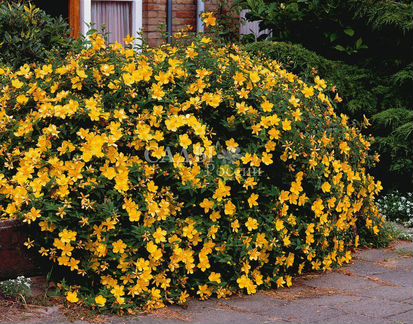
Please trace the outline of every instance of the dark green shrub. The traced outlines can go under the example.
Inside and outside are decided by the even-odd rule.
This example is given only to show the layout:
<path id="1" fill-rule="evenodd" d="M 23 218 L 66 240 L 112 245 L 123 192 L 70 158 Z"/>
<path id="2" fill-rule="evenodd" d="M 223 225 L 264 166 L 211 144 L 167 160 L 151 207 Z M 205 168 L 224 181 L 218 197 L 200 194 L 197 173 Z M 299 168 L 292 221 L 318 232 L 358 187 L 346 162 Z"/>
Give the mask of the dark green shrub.
<path id="1" fill-rule="evenodd" d="M 21 66 L 26 63 L 43 62 L 49 57 L 54 56 L 64 57 L 73 42 L 70 37 L 70 30 L 66 21 L 62 17 L 57 18 L 51 17 L 43 11 L 31 4 L 26 4 L 19 2 L 6 1 L 0 4 L 0 64 L 15 67 Z"/>

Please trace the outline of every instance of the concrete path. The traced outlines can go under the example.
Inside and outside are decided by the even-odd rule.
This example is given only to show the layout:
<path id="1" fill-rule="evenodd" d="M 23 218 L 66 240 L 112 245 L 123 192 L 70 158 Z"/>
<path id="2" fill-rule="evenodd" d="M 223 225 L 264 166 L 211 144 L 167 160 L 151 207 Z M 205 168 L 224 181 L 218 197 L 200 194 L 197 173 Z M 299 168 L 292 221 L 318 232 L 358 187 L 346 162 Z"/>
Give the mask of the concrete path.
<path id="1" fill-rule="evenodd" d="M 186 309 L 172 306 L 148 315 L 129 317 L 98 317 L 93 320 L 98 323 L 129 324 L 206 323 L 256 324 L 263 323 L 319 323 L 350 324 L 364 323 L 385 324 L 389 323 L 400 324 L 404 323 L 413 324 L 413 242 L 398 242 L 388 249 L 369 249 L 358 252 L 352 264 L 334 272 L 305 275 L 296 280 L 293 288 L 267 291 L 250 296 L 235 296 L 225 300 L 191 301 Z M 30 315 L 22 321 L 14 319 L 12 323 L 38 324 L 69 323 L 58 308 L 52 308 L 34 318 Z M 85 321 L 75 320 L 75 324 L 86 323 Z"/>

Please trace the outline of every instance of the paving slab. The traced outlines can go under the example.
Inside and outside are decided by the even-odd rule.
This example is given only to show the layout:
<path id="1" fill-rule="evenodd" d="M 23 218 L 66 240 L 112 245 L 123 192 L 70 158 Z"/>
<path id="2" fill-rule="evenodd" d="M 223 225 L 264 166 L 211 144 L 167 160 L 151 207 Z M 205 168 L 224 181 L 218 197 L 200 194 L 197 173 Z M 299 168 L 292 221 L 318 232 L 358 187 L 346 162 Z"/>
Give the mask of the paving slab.
<path id="1" fill-rule="evenodd" d="M 329 288 L 338 290 L 343 291 L 348 291 L 361 290 L 375 287 L 379 284 L 371 280 L 366 280 L 365 278 L 355 275 L 346 275 L 339 272 L 331 272 L 319 277 L 303 282 L 305 285 L 316 288 Z"/>
<path id="2" fill-rule="evenodd" d="M 394 315 L 387 318 L 390 322 L 396 324 L 409 324 L 413 323 L 413 310 L 408 311 L 398 314 Z"/>
<path id="3" fill-rule="evenodd" d="M 403 324 L 401 323 L 396 323 L 394 322 L 390 319 L 381 319 L 373 318 L 363 315 L 348 314 L 346 315 L 339 316 L 323 322 L 323 324 Z M 316 322 L 315 322 L 314 324 L 321 324 Z"/>
<path id="4" fill-rule="evenodd" d="M 394 258 L 395 254 L 393 249 L 364 249 L 360 251 L 357 257 L 357 261 L 359 259 L 361 260 L 373 262 L 380 262 L 385 261 L 389 259 Z"/>
<path id="5" fill-rule="evenodd" d="M 336 308 L 348 314 L 353 314 L 362 315 L 378 319 L 382 319 L 387 317 L 412 310 L 412 305 L 380 299 L 366 297 L 354 303 L 348 303 L 340 305 Z"/>
<path id="6" fill-rule="evenodd" d="M 413 289 L 413 276 L 412 274 L 413 272 L 409 272 L 403 269 L 379 274 L 374 275 L 378 279 L 396 286 L 408 287 Z"/>
<path id="7" fill-rule="evenodd" d="M 341 273 L 347 273 L 355 275 L 369 276 L 386 272 L 390 271 L 396 268 L 397 268 L 397 265 L 394 266 L 393 269 L 389 269 L 389 268 L 383 265 L 377 264 L 377 266 L 373 268 L 370 261 L 360 260 L 355 260 L 355 262 L 349 266 L 345 266 L 340 272 Z"/>
<path id="8" fill-rule="evenodd" d="M 377 287 L 364 290 L 355 292 L 354 295 L 362 297 L 366 297 L 391 301 L 409 303 L 413 303 L 413 289 L 409 287 L 404 287 L 396 286 L 398 287 L 391 286 L 393 287 L 388 287 L 380 286 L 382 287 Z"/>

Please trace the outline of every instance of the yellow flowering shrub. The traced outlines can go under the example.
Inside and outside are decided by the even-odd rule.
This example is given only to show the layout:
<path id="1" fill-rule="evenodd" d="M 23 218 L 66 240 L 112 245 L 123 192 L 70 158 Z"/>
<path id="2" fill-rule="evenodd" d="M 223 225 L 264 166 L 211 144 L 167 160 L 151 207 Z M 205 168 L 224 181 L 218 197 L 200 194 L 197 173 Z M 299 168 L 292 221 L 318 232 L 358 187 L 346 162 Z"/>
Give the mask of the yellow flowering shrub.
<path id="1" fill-rule="evenodd" d="M 203 300 L 212 296 L 225 297 L 241 290 L 251 295 L 261 288 L 292 286 L 292 276 L 308 270 L 327 270 L 351 261 L 351 250 L 357 246 L 358 235 L 362 230 L 377 234 L 384 223 L 373 200 L 382 187 L 364 169 L 375 160 L 368 152 L 370 143 L 345 115 L 337 115 L 325 90 L 326 83 L 316 76 L 313 84 L 307 84 L 272 61 L 251 57 L 234 45 L 215 46 L 210 38 L 200 37 L 184 46 L 166 46 L 137 53 L 130 45 L 107 45 L 101 36 L 93 35 L 90 46 L 68 57 L 65 62 L 33 67 L 26 65 L 16 71 L 0 70 L 0 196 L 2 217 L 20 219 L 33 227 L 33 235 L 27 243 L 59 266 L 65 278 L 66 300 L 72 303 L 83 303 L 99 309 L 120 310 L 138 306 L 150 309 L 161 307 L 167 303 L 184 303 L 191 294 Z"/>

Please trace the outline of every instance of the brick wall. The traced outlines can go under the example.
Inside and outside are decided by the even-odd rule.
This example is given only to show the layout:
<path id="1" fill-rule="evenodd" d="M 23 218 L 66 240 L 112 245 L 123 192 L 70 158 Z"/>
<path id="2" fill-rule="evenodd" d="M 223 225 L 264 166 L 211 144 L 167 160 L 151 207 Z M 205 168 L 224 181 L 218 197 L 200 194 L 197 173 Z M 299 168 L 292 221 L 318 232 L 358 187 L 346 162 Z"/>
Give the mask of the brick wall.
<path id="1" fill-rule="evenodd" d="M 173 33 L 183 29 L 185 26 L 190 25 L 196 30 L 196 23 L 197 1 L 195 0 L 173 0 Z"/>
<path id="2" fill-rule="evenodd" d="M 207 0 L 205 3 L 205 11 L 208 12 L 216 12 L 218 10 L 219 6 L 220 0 Z"/>
<path id="3" fill-rule="evenodd" d="M 145 36 L 148 41 L 150 46 L 158 46 L 162 41 L 162 34 L 161 29 L 163 25 L 163 31 L 166 31 L 167 21 L 167 0 L 144 0 L 143 5 L 143 28 Z M 197 0 L 173 0 L 173 9 L 172 7 L 173 15 L 173 32 L 176 32 L 189 25 L 193 26 L 194 30 L 196 30 Z M 216 11 L 219 6 L 219 0 L 205 0 L 205 11 Z"/>
<path id="4" fill-rule="evenodd" d="M 167 0 L 143 0 L 143 30 L 145 37 L 148 41 L 150 46 L 155 46 L 160 44 L 161 38 L 161 27 L 166 28 L 167 18 Z"/>

